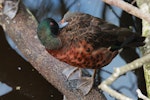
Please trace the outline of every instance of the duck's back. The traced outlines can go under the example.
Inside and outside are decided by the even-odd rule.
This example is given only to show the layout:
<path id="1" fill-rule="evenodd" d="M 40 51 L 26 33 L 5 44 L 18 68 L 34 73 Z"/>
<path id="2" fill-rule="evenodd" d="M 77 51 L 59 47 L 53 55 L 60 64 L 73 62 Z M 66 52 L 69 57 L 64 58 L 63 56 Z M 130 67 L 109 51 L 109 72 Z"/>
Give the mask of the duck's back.
<path id="1" fill-rule="evenodd" d="M 68 25 L 61 30 L 59 36 L 57 36 L 61 39 L 62 43 L 62 47 L 58 50 L 50 50 L 49 52 L 54 56 L 60 60 L 65 62 L 71 65 L 84 68 L 100 68 L 110 63 L 112 60 L 117 54 L 119 49 L 124 45 L 124 41 L 128 40 L 128 38 L 134 34 L 128 29 L 124 28 L 120 28 L 114 25 L 110 24 L 106 22 L 101 19 L 97 18 L 87 14 L 77 13 L 75 15 L 65 18 L 65 22 L 66 20 L 68 23 Z"/>

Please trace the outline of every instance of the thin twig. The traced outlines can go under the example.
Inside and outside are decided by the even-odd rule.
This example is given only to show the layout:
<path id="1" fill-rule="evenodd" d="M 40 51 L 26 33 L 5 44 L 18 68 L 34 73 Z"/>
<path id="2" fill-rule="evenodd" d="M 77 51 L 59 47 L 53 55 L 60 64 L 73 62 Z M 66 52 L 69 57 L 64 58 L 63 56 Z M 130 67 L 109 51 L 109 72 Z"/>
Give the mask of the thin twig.
<path id="1" fill-rule="evenodd" d="M 138 97 L 144 100 L 150 100 L 150 99 L 143 94 L 142 93 L 140 89 L 137 89 L 136 91 L 138 95 Z"/>
<path id="2" fill-rule="evenodd" d="M 131 2 L 132 6 L 135 2 L 136 4 L 136 0 L 134 0 Z"/>
<path id="3" fill-rule="evenodd" d="M 125 100 L 132 100 L 132 99 L 125 96 L 117 92 L 109 87 L 108 85 L 112 84 L 119 76 L 124 74 L 129 71 L 136 69 L 142 66 L 142 65 L 147 63 L 150 62 L 150 54 L 147 55 L 132 62 L 126 65 L 119 68 L 116 68 L 113 74 L 107 79 L 101 83 L 98 87 L 98 88 L 102 89 L 102 90 L 107 92 L 108 93 L 112 96 L 118 99 Z"/>
<path id="4" fill-rule="evenodd" d="M 123 1 L 124 0 L 103 0 L 105 3 L 116 6 L 122 9 L 130 14 L 131 14 L 137 17 L 147 21 L 150 23 L 150 14 L 142 12 L 141 10 L 136 7 L 135 7 L 132 5 L 128 3 Z"/>

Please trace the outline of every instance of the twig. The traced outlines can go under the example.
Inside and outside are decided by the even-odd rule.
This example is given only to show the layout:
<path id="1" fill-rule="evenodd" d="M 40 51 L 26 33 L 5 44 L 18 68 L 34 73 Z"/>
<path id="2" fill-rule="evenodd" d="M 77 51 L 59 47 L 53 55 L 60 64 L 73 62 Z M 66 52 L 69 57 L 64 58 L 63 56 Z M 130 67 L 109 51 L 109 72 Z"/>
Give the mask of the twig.
<path id="1" fill-rule="evenodd" d="M 132 6 L 135 2 L 136 4 L 136 0 L 134 0 L 131 2 Z"/>
<path id="2" fill-rule="evenodd" d="M 132 100 L 132 99 L 125 96 L 117 92 L 109 87 L 107 86 L 113 83 L 119 76 L 124 74 L 129 71 L 136 69 L 142 66 L 142 65 L 147 63 L 150 62 L 150 54 L 149 54 L 132 62 L 126 65 L 119 68 L 116 68 L 113 74 L 107 79 L 101 83 L 98 87 L 98 88 L 102 89 L 102 90 L 107 92 L 108 93 L 112 96 L 118 99 L 125 100 Z"/>
<path id="3" fill-rule="evenodd" d="M 128 3 L 123 1 L 124 0 L 103 0 L 104 2 L 109 4 L 112 5 L 116 6 L 131 14 L 137 17 L 147 21 L 150 23 L 150 16 L 149 18 L 150 14 L 142 12 L 141 10 L 136 7 L 135 7 L 132 5 Z"/>
<path id="4" fill-rule="evenodd" d="M 149 98 L 142 94 L 141 90 L 139 89 L 136 90 L 136 91 L 138 95 L 138 97 L 144 100 L 150 100 Z"/>

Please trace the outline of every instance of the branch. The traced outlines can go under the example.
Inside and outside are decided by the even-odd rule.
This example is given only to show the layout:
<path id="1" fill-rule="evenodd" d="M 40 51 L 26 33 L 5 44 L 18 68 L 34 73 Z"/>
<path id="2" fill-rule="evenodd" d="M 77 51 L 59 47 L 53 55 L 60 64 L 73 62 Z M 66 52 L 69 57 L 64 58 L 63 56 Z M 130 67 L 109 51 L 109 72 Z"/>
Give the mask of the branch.
<path id="1" fill-rule="evenodd" d="M 136 69 L 142 66 L 142 65 L 150 62 L 150 54 L 145 55 L 147 56 L 143 56 L 143 57 L 136 60 L 126 65 L 119 68 L 116 68 L 113 74 L 107 79 L 101 83 L 98 87 L 104 91 L 105 91 L 111 95 L 112 96 L 120 100 L 120 99 L 123 100 L 132 100 L 132 99 L 125 96 L 117 92 L 109 87 L 107 86 L 113 83 L 119 76 L 124 74 L 129 71 Z"/>
<path id="2" fill-rule="evenodd" d="M 141 90 L 139 89 L 136 90 L 136 91 L 138 95 L 138 97 L 144 100 L 150 100 L 149 98 L 142 94 Z"/>
<path id="3" fill-rule="evenodd" d="M 146 31 L 143 31 L 144 34 L 142 35 L 147 36 L 147 39 L 145 40 L 148 40 L 146 43 L 146 44 L 142 50 L 146 49 L 145 50 L 145 51 L 144 55 L 148 55 L 142 58 L 144 59 L 141 58 L 127 65 L 120 68 L 117 68 L 113 74 L 105 81 L 98 87 L 105 91 L 106 91 L 111 95 L 119 99 L 127 100 L 131 100 L 131 98 L 129 98 L 119 93 L 114 90 L 113 90 L 109 87 L 107 86 L 113 83 L 112 82 L 116 80 L 119 76 L 125 73 L 130 70 L 133 70 L 140 67 L 140 66 L 144 64 L 145 77 L 147 84 L 147 91 L 148 89 L 149 80 L 148 82 L 149 77 L 148 79 L 148 75 L 147 73 L 149 72 L 148 68 L 149 70 L 148 62 L 150 62 L 149 45 L 149 33 L 150 33 L 149 31 L 149 27 L 145 27 L 142 29 Z M 144 25 L 149 25 L 150 21 L 149 6 L 148 7 L 149 2 L 147 1 L 138 0 L 138 3 L 142 1 L 144 3 L 140 4 L 140 8 L 142 9 L 138 9 L 138 8 L 131 5 L 132 4 L 127 3 L 122 0 L 102 0 L 105 2 L 111 5 L 112 5 L 116 6 L 133 15 L 142 19 L 143 19 L 143 23 L 147 23 Z M 141 98 L 145 98 L 145 97 L 141 96 L 143 97 L 138 97 Z M 148 99 L 147 98 L 146 96 L 146 99 L 147 100 L 150 100 Z M 147 68 L 146 66 L 147 64 Z M 124 72 L 121 72 L 122 71 Z M 149 94 L 149 91 L 148 92 Z"/>
<path id="4" fill-rule="evenodd" d="M 41 44 L 37 37 L 36 31 L 37 27 L 37 23 L 33 17 L 27 13 L 26 8 L 25 10 L 24 4 L 23 6 L 21 2 L 17 15 L 13 18 L 13 20 L 10 19 L 4 15 L 0 15 L 0 22 L 6 33 L 11 37 L 18 47 L 19 49 L 22 53 L 33 66 L 43 77 L 47 79 L 47 81 L 51 83 L 54 86 L 63 94 L 67 97 L 68 100 L 92 100 L 94 97 L 94 100 L 104 100 L 101 94 L 97 91 L 93 89 L 91 91 L 88 95 L 84 96 L 78 90 L 74 89 L 76 81 L 74 84 L 71 83 L 66 81 L 67 80 L 65 76 L 62 74 L 62 70 L 66 68 L 70 65 L 68 65 L 59 61 L 50 55 L 45 49 L 43 45 L 41 45 Z"/>
<path id="5" fill-rule="evenodd" d="M 109 4 L 112 5 L 116 6 L 122 9 L 128 13 L 133 15 L 141 19 L 148 21 L 150 24 L 150 14 L 149 13 L 145 13 L 141 11 L 141 10 L 136 7 L 135 7 L 132 5 L 128 3 L 123 1 L 124 0 L 103 0 L 104 2 Z"/>

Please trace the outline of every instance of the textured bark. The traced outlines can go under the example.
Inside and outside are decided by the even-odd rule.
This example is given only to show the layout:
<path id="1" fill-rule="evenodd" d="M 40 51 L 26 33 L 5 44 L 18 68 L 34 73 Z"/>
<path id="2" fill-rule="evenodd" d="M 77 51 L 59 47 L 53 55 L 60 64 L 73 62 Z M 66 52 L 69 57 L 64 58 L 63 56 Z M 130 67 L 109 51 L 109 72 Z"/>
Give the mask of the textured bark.
<path id="1" fill-rule="evenodd" d="M 142 20 L 143 28 L 143 35 L 147 37 L 147 39 L 145 47 L 142 49 L 143 55 L 146 55 L 150 53 L 150 48 L 149 50 L 150 42 L 150 23 L 144 20 Z M 150 63 L 148 63 L 144 65 L 144 71 L 146 83 L 148 97 L 150 98 Z M 143 11 L 145 13 L 150 13 L 150 1 L 148 0 L 137 0 L 138 4 L 139 8 L 140 6 L 141 11 Z"/>
<path id="2" fill-rule="evenodd" d="M 0 18 L 0 23 L 2 26 L 4 30 L 14 41 L 22 53 L 33 66 L 44 78 L 54 86 L 63 94 L 67 97 L 68 100 L 104 100 L 104 98 L 99 92 L 94 89 L 87 95 L 85 97 L 84 95 L 74 88 L 76 84 L 76 82 L 68 82 L 66 78 L 62 73 L 62 70 L 66 68 L 70 65 L 68 65 L 59 61 L 53 57 L 49 54 L 48 53 L 38 39 L 36 34 L 37 24 L 36 19 L 35 21 L 34 17 L 27 13 L 26 9 L 25 8 L 21 3 L 17 14 L 13 20 L 11 20 L 7 17 L 5 15 L 1 15 Z"/>

